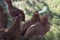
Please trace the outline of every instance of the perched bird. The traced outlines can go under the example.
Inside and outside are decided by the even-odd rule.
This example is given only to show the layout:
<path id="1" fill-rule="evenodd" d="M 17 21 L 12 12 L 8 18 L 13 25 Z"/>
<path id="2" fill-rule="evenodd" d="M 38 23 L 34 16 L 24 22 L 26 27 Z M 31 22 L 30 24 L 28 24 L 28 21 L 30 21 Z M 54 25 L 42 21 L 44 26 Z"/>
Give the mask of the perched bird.
<path id="1" fill-rule="evenodd" d="M 2 6 L 0 6 L 0 29 L 3 28 L 7 28 L 8 21 L 7 14 L 8 13 L 5 13 Z"/>
<path id="2" fill-rule="evenodd" d="M 7 10 L 8 14 L 11 18 L 13 20 L 20 14 L 23 16 L 22 19 L 23 17 L 22 21 L 25 21 L 25 15 L 23 11 L 13 6 L 11 0 L 4 0 L 4 2 L 6 5 Z"/>
<path id="3" fill-rule="evenodd" d="M 19 36 L 20 28 L 20 24 L 22 20 L 22 15 L 20 13 L 13 22 L 12 26 L 9 28 L 2 29 L 4 28 L 0 29 L 0 40 L 17 40 L 18 36 Z"/>
<path id="4" fill-rule="evenodd" d="M 37 40 L 38 37 L 40 39 L 38 40 L 42 40 L 43 36 L 48 32 L 50 28 L 50 24 L 48 20 L 49 16 L 48 18 L 49 15 L 45 14 L 47 15 L 44 15 L 41 19 L 41 21 L 30 26 L 25 33 L 23 40 L 29 40 L 31 37 L 31 40 Z"/>
<path id="5" fill-rule="evenodd" d="M 30 26 L 35 23 L 39 22 L 40 20 L 39 11 L 35 11 L 30 19 L 28 20 L 22 25 L 20 31 L 22 36 L 23 35 L 24 35 L 25 32 L 29 27 Z"/>

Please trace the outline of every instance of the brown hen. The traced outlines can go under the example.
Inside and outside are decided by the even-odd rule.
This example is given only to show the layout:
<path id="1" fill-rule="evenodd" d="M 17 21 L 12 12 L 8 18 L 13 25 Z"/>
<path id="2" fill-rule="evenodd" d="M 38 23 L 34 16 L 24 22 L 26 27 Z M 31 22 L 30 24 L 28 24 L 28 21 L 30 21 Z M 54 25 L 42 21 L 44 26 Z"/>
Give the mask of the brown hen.
<path id="1" fill-rule="evenodd" d="M 13 6 L 11 0 L 4 0 L 4 2 L 6 5 L 7 10 L 8 14 L 11 18 L 13 21 L 20 13 L 23 17 L 22 18 L 22 21 L 25 21 L 25 15 L 23 11 Z"/>
<path id="2" fill-rule="evenodd" d="M 17 16 L 12 25 L 11 28 L 7 28 L 3 29 L 4 28 L 0 29 L 0 40 L 17 40 L 17 39 L 19 35 L 20 29 L 20 23 L 22 20 L 22 15 L 20 14 L 21 15 Z"/>
<path id="3" fill-rule="evenodd" d="M 35 23 L 39 22 L 40 20 L 39 11 L 35 11 L 32 16 L 31 19 L 27 20 L 21 27 L 21 31 L 20 31 L 22 36 L 23 34 L 24 36 L 24 34 L 29 27 L 30 26 L 34 24 Z"/>
<path id="4" fill-rule="evenodd" d="M 48 18 L 49 14 L 48 16 L 47 14 L 43 16 L 40 22 L 37 23 L 30 26 L 27 30 L 24 36 L 24 39 L 22 40 L 29 40 L 31 37 L 31 40 L 38 40 L 36 39 L 40 40 L 43 40 L 43 36 L 48 32 L 50 28 L 50 24 L 48 20 L 49 16 Z"/>

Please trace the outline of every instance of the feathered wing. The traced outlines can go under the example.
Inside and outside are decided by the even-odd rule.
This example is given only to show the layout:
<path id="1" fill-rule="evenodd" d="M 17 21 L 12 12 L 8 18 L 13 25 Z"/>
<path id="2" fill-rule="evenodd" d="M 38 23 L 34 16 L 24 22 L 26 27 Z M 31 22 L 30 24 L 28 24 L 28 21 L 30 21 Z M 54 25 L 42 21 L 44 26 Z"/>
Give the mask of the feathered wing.
<path id="1" fill-rule="evenodd" d="M 28 40 L 29 39 L 34 40 L 38 39 L 42 40 L 44 35 L 48 32 L 50 28 L 50 24 L 47 24 L 43 26 L 43 24 L 41 25 L 40 23 L 36 23 L 36 24 L 29 27 L 26 32 L 24 36 L 24 39 L 22 40 Z"/>
<path id="2" fill-rule="evenodd" d="M 32 25 L 32 21 L 30 20 L 26 22 L 22 25 L 20 31 L 21 29 L 21 35 L 24 35 L 25 31 L 29 28 L 30 25 Z"/>
<path id="3" fill-rule="evenodd" d="M 34 24 L 30 26 L 25 33 L 23 40 L 29 40 L 33 35 L 36 29 L 36 28 L 35 24 Z"/>

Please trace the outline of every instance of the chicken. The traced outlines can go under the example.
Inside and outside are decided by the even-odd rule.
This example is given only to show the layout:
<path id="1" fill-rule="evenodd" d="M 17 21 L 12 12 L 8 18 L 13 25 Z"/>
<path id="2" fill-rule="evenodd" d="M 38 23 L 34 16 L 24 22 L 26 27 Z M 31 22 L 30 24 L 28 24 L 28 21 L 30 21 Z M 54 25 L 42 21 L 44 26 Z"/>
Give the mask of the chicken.
<path id="1" fill-rule="evenodd" d="M 13 24 L 9 30 L 10 33 L 13 33 L 13 35 L 18 36 L 20 36 L 17 34 L 20 34 L 20 24 L 22 20 L 22 16 L 23 15 L 19 14 L 15 21 L 14 20 Z"/>
<path id="2" fill-rule="evenodd" d="M 11 28 L 0 29 L 0 40 L 17 40 L 18 36 L 19 36 L 20 28 L 20 24 L 22 20 L 22 15 L 20 13 L 13 22 L 13 26 L 12 24 Z"/>
<path id="3" fill-rule="evenodd" d="M 22 21 L 25 21 L 25 15 L 23 11 L 13 6 L 11 0 L 4 0 L 4 2 L 6 5 L 7 10 L 8 14 L 11 18 L 13 20 L 20 14 L 23 16 L 22 19 L 23 17 Z"/>
<path id="4" fill-rule="evenodd" d="M 40 21 L 39 11 L 35 11 L 32 16 L 31 19 L 27 20 L 21 27 L 20 31 L 22 36 L 23 35 L 24 35 L 25 32 L 29 27 L 30 26 L 35 23 Z"/>
<path id="5" fill-rule="evenodd" d="M 44 15 L 41 19 L 41 21 L 30 26 L 25 33 L 23 40 L 29 40 L 31 37 L 31 40 L 38 40 L 36 39 L 42 40 L 43 36 L 48 32 L 50 28 L 50 24 L 48 20 L 49 16 L 48 18 L 49 15 L 45 14 L 47 15 Z"/>
<path id="6" fill-rule="evenodd" d="M 8 13 L 5 13 L 2 6 L 0 6 L 0 29 L 3 28 L 7 28 L 8 21 L 7 14 Z"/>

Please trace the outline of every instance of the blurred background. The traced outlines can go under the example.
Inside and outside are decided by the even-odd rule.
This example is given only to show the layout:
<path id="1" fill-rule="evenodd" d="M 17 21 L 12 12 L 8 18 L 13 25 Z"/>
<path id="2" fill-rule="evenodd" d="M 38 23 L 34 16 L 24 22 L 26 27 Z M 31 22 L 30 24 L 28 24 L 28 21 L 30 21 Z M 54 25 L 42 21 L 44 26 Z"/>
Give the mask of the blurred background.
<path id="1" fill-rule="evenodd" d="M 13 5 L 14 6 L 24 11 L 26 17 L 26 21 L 27 20 L 31 17 L 33 12 L 36 10 L 42 10 L 42 9 L 45 5 L 48 9 L 47 8 L 48 11 L 42 14 L 39 15 L 42 15 L 48 13 L 50 15 L 49 22 L 51 23 L 51 27 L 49 31 L 49 33 L 48 31 L 44 37 L 44 40 L 60 40 L 60 0 L 11 0 Z M 5 5 L 2 0 L 0 0 L 0 4 L 4 9 L 6 12 L 6 8 Z M 10 26 L 11 22 L 10 24 L 10 21 L 8 26 Z"/>

